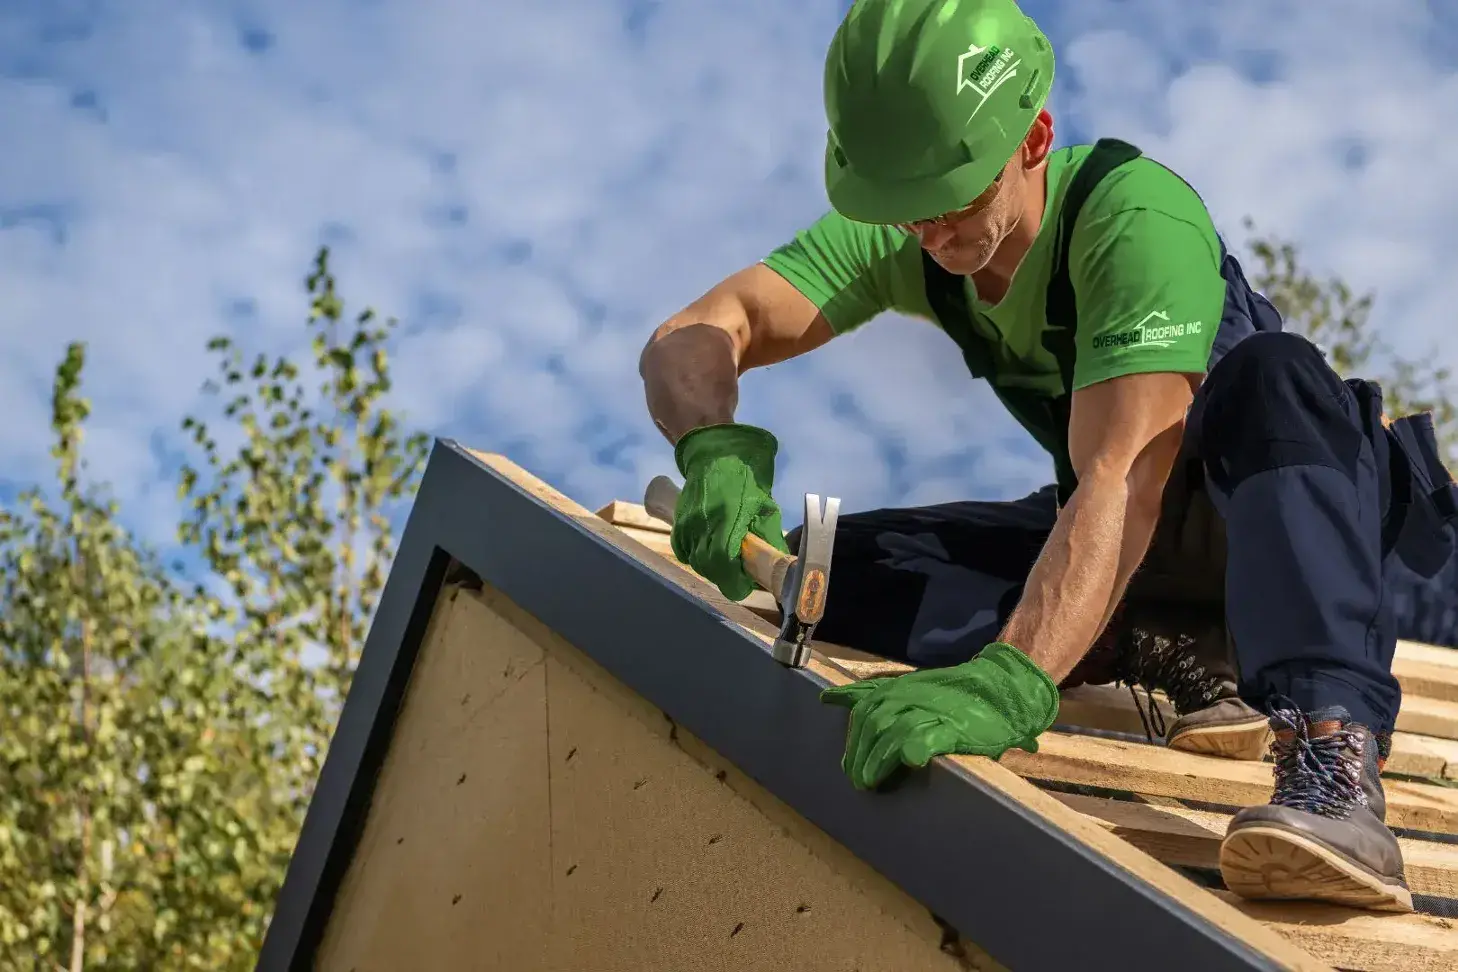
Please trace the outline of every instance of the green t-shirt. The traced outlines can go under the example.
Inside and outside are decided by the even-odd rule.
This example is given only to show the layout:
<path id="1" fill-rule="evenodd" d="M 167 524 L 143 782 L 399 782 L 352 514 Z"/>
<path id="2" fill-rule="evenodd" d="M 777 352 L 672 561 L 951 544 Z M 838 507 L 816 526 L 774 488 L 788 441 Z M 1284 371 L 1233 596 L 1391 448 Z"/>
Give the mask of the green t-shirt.
<path id="1" fill-rule="evenodd" d="M 1057 361 L 1043 346 L 1046 294 L 1052 269 L 1059 212 L 1071 178 L 1093 147 L 1081 144 L 1051 152 L 1047 166 L 1048 197 L 1038 235 L 1016 272 L 1003 299 L 994 306 L 978 298 L 971 276 L 962 278 L 973 320 L 970 325 L 992 346 L 992 384 L 1005 389 L 1020 388 L 1052 398 L 1121 375 L 1161 371 L 1204 373 L 1223 312 L 1227 284 L 1220 271 L 1222 245 L 1203 201 L 1177 174 L 1143 155 L 1114 170 L 1097 184 L 1082 208 L 1070 244 L 1068 266 L 1078 310 L 1072 388 L 1067 390 Z M 763 259 L 816 305 L 837 335 L 847 333 L 886 310 L 938 323 L 927 300 L 921 249 L 916 237 L 895 228 L 854 222 L 831 211 Z"/>

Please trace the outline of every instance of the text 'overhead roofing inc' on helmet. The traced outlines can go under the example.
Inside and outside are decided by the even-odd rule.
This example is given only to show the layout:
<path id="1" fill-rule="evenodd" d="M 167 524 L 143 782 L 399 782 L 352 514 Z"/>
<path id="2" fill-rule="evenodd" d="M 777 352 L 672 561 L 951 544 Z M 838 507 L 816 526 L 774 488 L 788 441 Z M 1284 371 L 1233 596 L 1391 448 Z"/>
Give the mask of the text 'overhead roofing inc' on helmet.
<path id="1" fill-rule="evenodd" d="M 824 96 L 829 128 L 825 157 L 826 189 L 833 207 L 849 219 L 871 223 L 901 223 L 932 218 L 967 206 L 990 185 L 1026 136 L 1048 96 L 1054 73 L 1054 53 L 1042 30 L 1011 0 L 855 0 L 830 44 L 824 69 Z"/>

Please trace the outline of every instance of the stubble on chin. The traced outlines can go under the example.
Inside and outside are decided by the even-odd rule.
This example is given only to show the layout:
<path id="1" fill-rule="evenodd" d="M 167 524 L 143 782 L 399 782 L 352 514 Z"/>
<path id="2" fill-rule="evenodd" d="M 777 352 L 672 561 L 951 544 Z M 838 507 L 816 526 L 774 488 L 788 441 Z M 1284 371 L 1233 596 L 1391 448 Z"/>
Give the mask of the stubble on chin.
<path id="1" fill-rule="evenodd" d="M 983 269 L 990 260 L 995 250 L 995 243 L 988 239 L 959 245 L 942 252 L 931 252 L 932 259 L 952 274 L 970 275 Z"/>
<path id="2" fill-rule="evenodd" d="M 1011 233 L 1018 221 L 1007 214 L 997 214 L 989 224 L 979 229 L 975 236 L 962 239 L 940 252 L 932 250 L 931 255 L 935 261 L 951 273 L 969 276 L 982 270 L 986 267 L 1001 244 Z"/>

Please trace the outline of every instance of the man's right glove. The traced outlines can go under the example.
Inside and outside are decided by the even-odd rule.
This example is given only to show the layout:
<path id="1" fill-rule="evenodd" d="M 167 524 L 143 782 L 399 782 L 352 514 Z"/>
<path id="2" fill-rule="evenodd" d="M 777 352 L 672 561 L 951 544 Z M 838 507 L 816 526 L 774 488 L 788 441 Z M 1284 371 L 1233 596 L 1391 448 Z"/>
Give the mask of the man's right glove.
<path id="1" fill-rule="evenodd" d="M 674 457 L 685 481 L 677 503 L 671 538 L 672 549 L 679 560 L 716 585 L 727 599 L 740 602 L 756 587 L 744 569 L 739 549 L 747 533 L 752 532 L 786 554 L 790 552 L 784 538 L 780 510 L 772 496 L 777 440 L 769 431 L 750 425 L 731 423 L 697 427 L 678 439 Z"/>
<path id="2" fill-rule="evenodd" d="M 1060 698 L 1058 688 L 1041 668 L 1016 647 L 1000 642 L 988 645 L 970 661 L 948 668 L 924 669 L 900 675 L 870 679 L 828 688 L 821 692 L 821 701 L 851 708 L 842 768 L 857 789 L 871 789 L 881 785 L 899 766 L 923 767 L 935 756 L 955 753 L 999 758 L 1014 746 L 1036 754 L 1039 736 L 1056 720 Z"/>

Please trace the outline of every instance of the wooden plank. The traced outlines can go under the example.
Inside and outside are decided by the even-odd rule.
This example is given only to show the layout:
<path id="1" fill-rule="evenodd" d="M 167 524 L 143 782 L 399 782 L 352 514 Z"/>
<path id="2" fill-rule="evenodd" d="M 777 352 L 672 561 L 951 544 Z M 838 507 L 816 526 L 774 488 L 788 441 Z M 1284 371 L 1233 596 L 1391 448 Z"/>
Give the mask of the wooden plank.
<path id="1" fill-rule="evenodd" d="M 1145 730 L 1128 688 L 1111 685 L 1083 685 L 1063 692 L 1059 715 L 1059 724 L 1144 736 Z M 1387 774 L 1442 778 L 1448 769 L 1450 754 L 1439 750 L 1429 743 L 1447 743 L 1452 741 L 1397 731 L 1393 737 L 1393 747 L 1387 766 Z M 1154 701 L 1166 727 L 1176 719 L 1173 708 L 1163 694 L 1156 693 Z M 1140 705 L 1147 705 L 1149 697 L 1140 691 Z"/>
<path id="2" fill-rule="evenodd" d="M 708 582 L 676 558 L 666 533 L 626 526 L 618 526 L 618 531 L 656 553 L 674 567 L 704 583 Z M 771 623 L 778 625 L 781 613 L 777 601 L 768 591 L 756 590 L 737 604 Z"/>
<path id="3" fill-rule="evenodd" d="M 1447 780 L 1458 780 L 1458 741 L 1431 737 L 1420 737 L 1425 747 L 1442 757 L 1447 761 L 1443 776 Z"/>
<path id="4" fill-rule="evenodd" d="M 672 549 L 669 533 L 626 525 L 615 525 L 618 531 L 642 544 L 667 560 L 675 567 L 691 572 L 690 568 L 678 560 Z"/>
<path id="5" fill-rule="evenodd" d="M 1405 695 L 1420 696 L 1458 703 L 1458 666 L 1416 660 L 1398 655 L 1394 660 L 1392 669 Z"/>
<path id="6" fill-rule="evenodd" d="M 1401 640 L 1397 644 L 1395 656 L 1396 661 L 1409 661 L 1458 668 L 1458 649 L 1409 641 Z"/>
<path id="7" fill-rule="evenodd" d="M 1378 915 L 1357 910 L 1299 903 L 1261 904 L 1247 902 L 1223 892 L 1224 899 L 1285 933 L 1293 932 L 1292 923 L 1298 922 L 1299 933 L 1292 936 L 1301 946 L 1342 969 L 1452 969 L 1458 961 L 1458 926 L 1449 919 L 1420 915 Z M 1218 849 L 1230 819 L 1228 815 L 1170 806 L 1056 793 L 1052 796 L 1164 862 L 1176 866 L 1218 869 Z M 1439 897 L 1458 898 L 1458 847 L 1422 840 L 1400 839 L 1409 884 L 1414 893 Z"/>
<path id="8" fill-rule="evenodd" d="M 1240 807 L 1268 803 L 1273 787 L 1273 767 L 1269 763 L 1226 760 L 1140 744 L 1049 731 L 1040 737 L 1038 754 L 1015 749 L 1003 755 L 1001 763 L 1026 778 L 1203 802 L 1224 807 Z M 1390 826 L 1437 833 L 1458 834 L 1458 789 L 1441 785 L 1388 779 L 1383 782 L 1388 803 L 1387 822 Z"/>
<path id="9" fill-rule="evenodd" d="M 1458 702 L 1405 694 L 1402 700 L 1396 725 L 1399 730 L 1433 736 L 1451 740 L 1458 740 Z"/>
<path id="10" fill-rule="evenodd" d="M 956 756 L 946 761 L 1062 833 L 1067 840 L 1090 848 L 1118 867 L 1218 928 L 1291 970 L 1325 970 L 1329 967 L 1229 904 L 1211 896 L 1208 891 L 1063 804 L 1000 764 L 987 758 Z M 472 451 L 473 456 L 628 555 L 655 571 L 664 581 L 698 597 L 743 630 L 766 643 L 772 641 L 776 630 L 766 621 L 740 605 L 725 600 L 715 589 L 621 530 L 615 528 L 504 457 Z M 846 684 L 855 677 L 817 653 L 806 667 L 832 685 Z"/>
<path id="11" fill-rule="evenodd" d="M 667 534 L 673 529 L 671 524 L 649 514 L 641 504 L 628 502 L 621 500 L 613 500 L 596 511 L 596 515 L 610 524 Z"/>
<path id="12" fill-rule="evenodd" d="M 1054 792 L 1053 797 L 1165 863 L 1176 866 L 1218 869 L 1219 848 L 1232 815 L 1192 809 L 1175 804 L 1153 805 L 1141 802 Z M 1410 888 L 1414 894 L 1458 899 L 1458 846 L 1435 841 L 1399 838 Z"/>
<path id="13" fill-rule="evenodd" d="M 1243 913 L 1257 919 L 1335 968 L 1371 972 L 1449 972 L 1458 967 L 1458 924 L 1450 919 L 1414 914 L 1381 914 L 1307 902 L 1247 902 L 1227 891 L 1209 891 L 1210 896 L 1226 902 Z"/>

